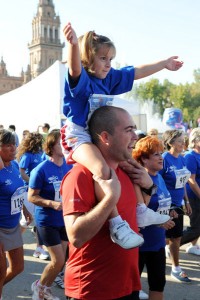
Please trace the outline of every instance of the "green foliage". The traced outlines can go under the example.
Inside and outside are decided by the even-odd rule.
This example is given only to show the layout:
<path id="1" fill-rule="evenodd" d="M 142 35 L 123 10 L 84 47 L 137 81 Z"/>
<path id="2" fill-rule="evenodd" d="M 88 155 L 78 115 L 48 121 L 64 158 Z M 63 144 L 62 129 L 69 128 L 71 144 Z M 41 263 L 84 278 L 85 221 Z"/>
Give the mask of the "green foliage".
<path id="1" fill-rule="evenodd" d="M 152 79 L 145 83 L 141 83 L 138 85 L 135 84 L 131 92 L 127 93 L 127 97 L 131 99 L 131 98 L 136 99 L 142 103 L 149 100 L 153 101 L 155 109 L 154 109 L 161 117 L 166 107 L 173 107 L 180 108 L 183 113 L 183 117 L 185 122 L 193 121 L 194 126 L 196 126 L 196 121 L 200 116 L 200 69 L 196 69 L 194 73 L 195 82 L 191 84 L 187 83 L 185 85 L 181 84 L 177 85 L 173 84 L 167 80 L 162 83 L 160 83 L 158 79 Z"/>

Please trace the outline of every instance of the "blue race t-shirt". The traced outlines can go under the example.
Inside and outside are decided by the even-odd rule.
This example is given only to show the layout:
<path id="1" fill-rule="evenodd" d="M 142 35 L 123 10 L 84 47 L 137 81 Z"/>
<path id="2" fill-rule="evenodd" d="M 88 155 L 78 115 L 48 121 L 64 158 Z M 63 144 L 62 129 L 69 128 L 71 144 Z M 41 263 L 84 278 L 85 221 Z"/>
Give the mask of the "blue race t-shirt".
<path id="1" fill-rule="evenodd" d="M 188 169 L 191 173 L 192 174 L 196 174 L 195 179 L 199 187 L 200 187 L 200 154 L 192 150 L 192 151 L 187 152 L 185 155 L 185 159 L 186 165 Z M 193 199 L 197 198 L 197 196 L 191 189 L 188 183 L 186 185 L 188 196 L 189 198 Z"/>
<path id="2" fill-rule="evenodd" d="M 0 227 L 5 228 L 14 228 L 19 224 L 19 220 L 24 199 L 28 190 L 24 187 L 24 183 L 21 177 L 17 163 L 15 161 L 11 161 L 11 165 L 7 167 L 0 170 Z"/>
<path id="3" fill-rule="evenodd" d="M 30 177 L 30 174 L 33 169 L 41 162 L 43 161 L 42 156 L 43 152 L 42 151 L 39 153 L 35 153 L 27 152 L 23 154 L 20 158 L 19 164 L 19 168 L 25 169 L 25 173 Z M 24 181 L 25 185 L 27 185 L 27 182 Z"/>
<path id="4" fill-rule="evenodd" d="M 168 152 L 164 152 L 162 156 L 163 156 L 163 169 L 159 172 L 162 176 L 164 180 L 168 190 L 170 193 L 172 200 L 172 204 L 177 205 L 175 206 L 181 207 L 184 195 L 184 186 L 188 180 L 191 174 L 189 170 L 187 169 L 184 157 L 181 154 L 177 157 L 175 157 Z"/>
<path id="5" fill-rule="evenodd" d="M 134 71 L 134 67 L 130 66 L 131 67 L 125 67 L 118 70 L 111 68 L 111 69 L 105 79 L 99 79 L 87 73 L 83 67 L 81 73 L 78 83 L 74 88 L 70 88 L 69 81 L 69 72 L 66 73 L 65 82 L 65 91 L 63 111 L 68 120 L 75 124 L 86 128 L 88 118 L 90 111 L 90 105 L 89 100 L 93 94 L 110 95 L 118 95 L 122 94 L 131 90 L 133 85 L 135 73 Z"/>
<path id="6" fill-rule="evenodd" d="M 152 196 L 148 205 L 149 208 L 162 214 L 169 214 L 169 210 L 171 205 L 171 197 L 169 192 L 166 187 L 165 183 L 161 175 L 159 173 L 155 176 L 150 175 L 152 179 L 154 184 L 156 184 L 158 188 L 156 193 Z M 140 231 L 143 236 L 144 240 L 144 242 L 142 246 L 140 246 L 139 251 L 143 252 L 144 251 L 160 251 L 158 250 L 165 247 L 165 229 L 162 228 L 157 225 L 151 225 L 146 227 Z"/>
<path id="7" fill-rule="evenodd" d="M 67 165 L 63 158 L 63 166 L 58 166 L 54 163 L 49 160 L 45 160 L 32 170 L 31 175 L 30 173 L 29 188 L 36 189 L 40 190 L 39 196 L 45 199 L 58 201 L 62 201 L 60 193 L 60 186 L 62 179 L 67 172 L 71 169 L 71 165 Z M 52 208 L 48 207 L 43 207 L 35 205 L 35 221 L 37 226 L 56 226 L 54 227 L 64 226 L 63 214 L 62 211 L 57 211 Z"/>

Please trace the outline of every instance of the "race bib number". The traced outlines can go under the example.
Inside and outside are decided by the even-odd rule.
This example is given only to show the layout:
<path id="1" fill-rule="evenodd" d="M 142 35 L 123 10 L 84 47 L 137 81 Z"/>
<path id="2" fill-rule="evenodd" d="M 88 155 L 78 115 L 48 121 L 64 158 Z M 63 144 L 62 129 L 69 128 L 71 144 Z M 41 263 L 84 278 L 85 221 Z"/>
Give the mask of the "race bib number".
<path id="1" fill-rule="evenodd" d="M 57 201 L 62 202 L 62 197 L 60 193 L 60 189 L 61 181 L 57 181 L 53 182 L 54 189 L 55 191 L 55 195 L 54 200 Z"/>
<path id="2" fill-rule="evenodd" d="M 165 215 L 169 215 L 169 213 L 171 205 L 171 197 L 167 198 L 166 198 L 158 201 L 159 205 L 157 211 L 159 213 Z"/>
<path id="3" fill-rule="evenodd" d="M 90 107 L 90 112 L 92 113 L 97 109 L 100 107 L 105 106 L 112 106 L 114 97 L 112 96 L 98 94 L 94 94 L 92 95 L 91 95 L 89 99 Z"/>
<path id="4" fill-rule="evenodd" d="M 27 198 L 27 188 L 25 187 L 19 187 L 12 196 L 11 199 L 11 215 L 13 215 L 19 213 L 22 209 L 22 208 L 25 198 Z"/>
<path id="5" fill-rule="evenodd" d="M 175 188 L 177 189 L 179 188 L 183 188 L 187 182 L 191 175 L 191 172 L 187 169 L 181 169 L 179 170 L 175 170 L 176 182 Z"/>

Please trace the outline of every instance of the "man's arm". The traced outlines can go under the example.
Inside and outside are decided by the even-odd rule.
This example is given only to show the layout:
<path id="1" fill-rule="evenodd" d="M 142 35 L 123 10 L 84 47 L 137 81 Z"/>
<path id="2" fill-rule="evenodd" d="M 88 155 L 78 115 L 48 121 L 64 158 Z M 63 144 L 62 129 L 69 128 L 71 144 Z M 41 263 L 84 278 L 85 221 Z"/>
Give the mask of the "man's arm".
<path id="1" fill-rule="evenodd" d="M 143 65 L 136 67 L 135 68 L 135 80 L 143 78 L 151 75 L 160 71 L 164 69 L 167 69 L 171 71 L 176 71 L 180 69 L 182 67 L 183 63 L 182 61 L 178 60 L 178 56 L 173 56 L 169 58 L 168 59 L 159 61 L 154 63 Z"/>
<path id="2" fill-rule="evenodd" d="M 67 64 L 68 62 L 69 73 L 73 80 L 74 80 L 78 79 L 81 73 L 81 61 L 79 48 L 78 39 L 74 30 L 71 25 L 71 23 L 69 23 L 64 27 L 63 32 L 68 43 L 68 57 Z"/>
<path id="3" fill-rule="evenodd" d="M 104 224 L 109 217 L 110 214 L 117 203 L 119 199 L 121 191 L 121 186 L 119 181 L 114 171 L 111 169 L 111 179 L 107 180 L 103 180 L 97 177 L 98 176 L 93 176 L 94 180 L 97 181 L 103 190 L 105 195 L 101 201 L 93 208 L 89 211 L 87 213 L 83 214 L 76 213 L 64 216 L 64 220 L 67 233 L 69 240 L 76 248 L 80 248 L 97 234 Z"/>

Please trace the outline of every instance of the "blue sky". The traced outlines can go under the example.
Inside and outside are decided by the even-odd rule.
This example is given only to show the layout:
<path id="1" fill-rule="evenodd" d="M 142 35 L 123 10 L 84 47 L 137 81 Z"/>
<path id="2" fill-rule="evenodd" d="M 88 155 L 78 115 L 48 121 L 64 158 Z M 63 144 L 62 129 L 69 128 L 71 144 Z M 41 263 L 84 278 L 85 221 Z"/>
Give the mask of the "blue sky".
<path id="1" fill-rule="evenodd" d="M 177 72 L 170 72 L 166 70 L 152 76 L 153 78 L 157 78 L 161 81 L 165 78 L 176 84 L 189 82 L 193 82 L 193 70 L 200 68 L 200 42 L 199 23 L 200 1 L 196 0 L 108 0 L 101 1 L 96 0 L 54 0 L 55 9 L 56 13 L 60 15 L 61 21 L 61 30 L 64 24 L 70 21 L 76 30 L 78 36 L 89 30 L 95 30 L 96 33 L 106 35 L 115 43 L 117 51 L 117 55 L 113 64 L 115 67 L 115 61 L 121 64 L 138 65 L 155 61 L 167 58 L 173 55 L 179 55 L 180 59 L 184 61 L 184 65 L 182 69 Z M 32 31 L 32 21 L 33 17 L 36 13 L 39 0 L 0 0 L 0 42 L 0 54 L 6 63 L 9 74 L 18 76 L 22 68 L 26 71 L 26 67 L 29 62 L 29 55 L 27 44 L 31 41 Z M 61 31 L 61 41 L 64 42 L 64 37 Z M 63 53 L 66 57 L 66 48 Z"/>

